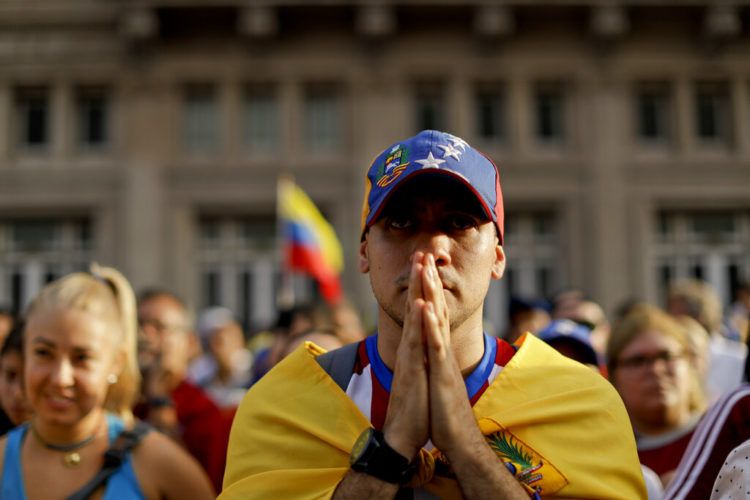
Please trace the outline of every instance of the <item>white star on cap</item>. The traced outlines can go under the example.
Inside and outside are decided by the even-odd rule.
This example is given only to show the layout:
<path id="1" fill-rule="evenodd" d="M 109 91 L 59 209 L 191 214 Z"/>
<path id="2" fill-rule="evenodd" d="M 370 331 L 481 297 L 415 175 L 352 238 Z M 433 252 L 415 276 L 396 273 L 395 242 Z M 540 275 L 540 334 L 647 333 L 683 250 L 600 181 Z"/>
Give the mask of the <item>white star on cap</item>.
<path id="1" fill-rule="evenodd" d="M 467 142 L 460 138 L 455 136 L 450 136 L 448 140 L 453 144 L 453 146 L 461 149 L 461 151 L 465 151 L 468 146 L 469 146 Z"/>
<path id="2" fill-rule="evenodd" d="M 434 158 L 432 152 L 429 152 L 427 159 L 420 160 L 416 160 L 416 163 L 419 163 L 424 168 L 439 168 L 440 163 L 445 163 L 445 160 Z"/>
<path id="3" fill-rule="evenodd" d="M 460 155 L 463 153 L 451 145 L 439 145 L 437 146 L 443 150 L 443 158 L 452 157 L 457 161 L 461 161 Z"/>

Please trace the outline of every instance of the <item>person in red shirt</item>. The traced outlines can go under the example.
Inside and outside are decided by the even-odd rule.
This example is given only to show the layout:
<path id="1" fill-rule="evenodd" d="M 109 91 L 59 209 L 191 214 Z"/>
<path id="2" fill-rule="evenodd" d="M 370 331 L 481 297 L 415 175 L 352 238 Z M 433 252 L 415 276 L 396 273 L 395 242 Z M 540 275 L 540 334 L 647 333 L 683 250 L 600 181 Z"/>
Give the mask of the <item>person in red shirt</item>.
<path id="1" fill-rule="evenodd" d="M 195 337 L 192 331 L 191 316 L 185 304 L 172 293 L 157 290 L 144 293 L 140 298 L 138 306 L 139 336 L 139 362 L 143 376 L 142 400 L 136 409 L 138 415 L 166 434 L 183 443 L 186 448 L 201 464 L 206 471 L 216 491 L 220 491 L 223 477 L 230 424 L 213 401 L 201 389 L 187 380 L 187 369 Z"/>

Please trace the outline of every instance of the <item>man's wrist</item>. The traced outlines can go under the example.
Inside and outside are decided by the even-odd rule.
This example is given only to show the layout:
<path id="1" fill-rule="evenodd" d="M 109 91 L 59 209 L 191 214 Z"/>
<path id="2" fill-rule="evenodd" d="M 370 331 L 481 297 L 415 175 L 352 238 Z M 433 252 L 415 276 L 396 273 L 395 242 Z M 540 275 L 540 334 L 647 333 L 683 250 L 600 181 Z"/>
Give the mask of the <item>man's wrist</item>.
<path id="1" fill-rule="evenodd" d="M 488 461 L 493 462 L 497 456 L 476 424 L 472 426 L 467 425 L 462 428 L 461 435 L 452 440 L 448 443 L 441 443 L 440 451 L 448 458 L 454 469 L 459 468 L 467 468 L 472 469 L 478 467 L 482 467 L 484 463 Z"/>
<path id="2" fill-rule="evenodd" d="M 350 459 L 350 465 L 352 470 L 370 475 L 389 483 L 402 485 L 408 483 L 417 470 L 417 463 L 412 459 L 403 455 L 391 447 L 384 437 L 383 432 L 368 427 L 359 437 L 352 448 Z"/>
<path id="3" fill-rule="evenodd" d="M 411 461 L 415 458 L 418 453 L 420 448 L 415 446 L 404 439 L 400 438 L 399 434 L 392 430 L 383 429 L 383 438 L 388 445 L 394 450 Z"/>

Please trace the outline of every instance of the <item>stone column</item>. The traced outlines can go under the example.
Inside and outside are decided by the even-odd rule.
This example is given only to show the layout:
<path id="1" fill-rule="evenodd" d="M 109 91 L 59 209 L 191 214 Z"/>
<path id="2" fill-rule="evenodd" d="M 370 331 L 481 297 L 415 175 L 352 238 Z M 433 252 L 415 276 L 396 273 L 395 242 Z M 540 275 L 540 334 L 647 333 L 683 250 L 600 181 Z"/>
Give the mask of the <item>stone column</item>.
<path id="1" fill-rule="evenodd" d="M 77 121 L 74 115 L 75 110 L 72 101 L 72 89 L 67 81 L 58 81 L 52 84 L 50 91 L 50 112 L 49 129 L 51 144 L 51 157 L 54 164 L 58 164 L 69 156 L 76 137 L 76 129 Z"/>
<path id="2" fill-rule="evenodd" d="M 589 269 L 584 269 L 584 277 L 591 288 L 591 293 L 607 311 L 612 311 L 620 301 L 626 298 L 630 289 L 630 253 L 643 251 L 639 248 L 632 248 L 628 236 L 627 223 L 628 219 L 627 190 L 623 175 L 626 147 L 622 139 L 624 135 L 621 124 L 627 123 L 628 94 L 622 84 L 605 75 L 591 82 L 590 95 L 592 125 L 587 128 L 594 136 L 590 142 L 591 151 L 586 204 L 588 208 L 589 240 L 591 260 Z"/>
<path id="3" fill-rule="evenodd" d="M 524 78 L 519 77 L 514 74 L 508 84 L 508 124 L 510 124 L 509 131 L 508 143 L 517 145 L 515 158 L 519 163 L 527 160 L 531 152 L 533 145 L 533 101 L 532 90 L 528 81 Z"/>
<path id="4" fill-rule="evenodd" d="M 457 74 L 448 82 L 447 93 L 447 106 L 449 111 L 448 115 L 453 118 L 447 125 L 450 129 L 455 131 L 455 134 L 461 137 L 472 136 L 472 118 L 474 115 L 474 109 L 472 105 L 472 90 L 470 82 L 462 74 Z"/>
<path id="5" fill-rule="evenodd" d="M 218 98 L 220 141 L 220 149 L 222 156 L 227 158 L 231 164 L 236 164 L 237 161 L 242 158 L 242 143 L 241 139 L 242 131 L 242 102 L 241 89 L 237 82 L 231 81 L 223 81 L 218 88 L 219 93 Z"/>
<path id="6" fill-rule="evenodd" d="M 731 106 L 732 112 L 734 135 L 733 139 L 736 146 L 736 151 L 739 156 L 746 159 L 750 156 L 750 114 L 746 111 L 750 109 L 750 99 L 748 83 L 744 78 L 735 78 L 732 82 L 731 94 L 732 98 L 730 102 L 735 103 Z M 2 154 L 0 146 L 0 155 Z"/>
<path id="7" fill-rule="evenodd" d="M 684 158 L 689 157 L 693 152 L 695 148 L 694 134 L 695 128 L 694 104 L 692 88 L 690 80 L 686 76 L 682 76 L 676 81 L 675 88 L 675 105 L 676 141 L 679 157 Z"/>
<path id="8" fill-rule="evenodd" d="M 298 83 L 285 74 L 285 78 L 280 84 L 279 88 L 280 118 L 281 130 L 284 131 L 281 135 L 281 159 L 285 169 L 289 169 L 289 164 L 300 152 L 304 129 L 303 90 Z"/>
<path id="9" fill-rule="evenodd" d="M 170 160 L 169 153 L 174 151 L 174 135 L 165 131 L 173 130 L 177 125 L 173 120 L 174 114 L 170 112 L 173 101 L 168 98 L 169 93 L 165 87 L 169 83 L 153 81 L 138 83 L 134 80 L 123 94 L 125 115 L 122 121 L 125 128 L 126 153 L 122 166 L 122 185 L 120 201 L 120 230 L 118 234 L 118 251 L 121 264 L 136 289 L 156 285 L 168 287 L 166 271 L 170 268 L 175 248 L 187 243 L 165 238 L 167 231 L 165 212 L 169 197 L 168 189 L 165 185 L 163 168 Z"/>

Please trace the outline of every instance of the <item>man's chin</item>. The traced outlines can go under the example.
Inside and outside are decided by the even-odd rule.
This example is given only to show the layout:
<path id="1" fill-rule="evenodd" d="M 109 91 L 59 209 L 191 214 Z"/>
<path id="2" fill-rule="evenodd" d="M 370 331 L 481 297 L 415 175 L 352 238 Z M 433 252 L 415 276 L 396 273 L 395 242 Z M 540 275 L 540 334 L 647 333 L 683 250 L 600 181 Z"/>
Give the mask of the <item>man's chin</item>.
<path id="1" fill-rule="evenodd" d="M 139 368 L 142 372 L 146 372 L 156 365 L 158 357 L 157 355 L 151 353 L 145 354 L 147 353 L 139 353 L 138 358 L 138 362 Z"/>

